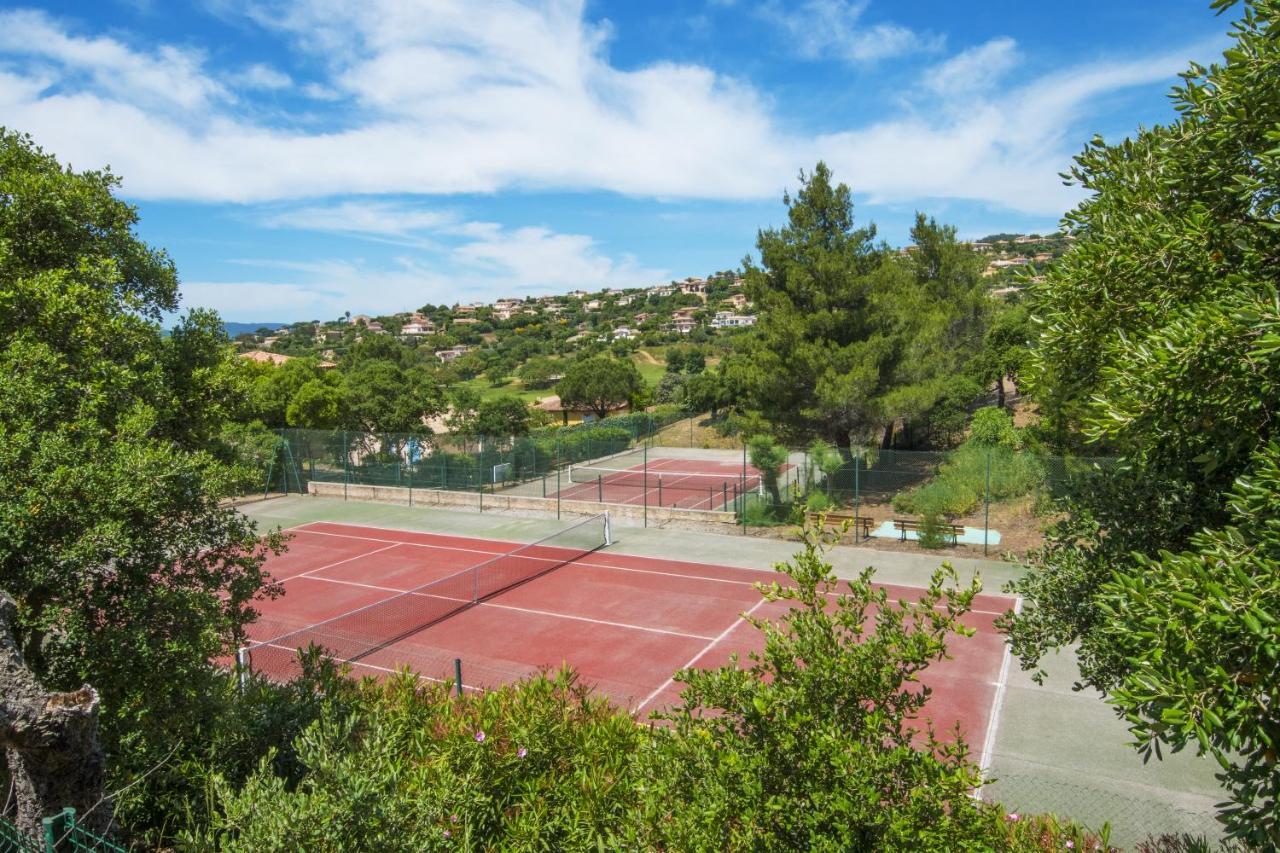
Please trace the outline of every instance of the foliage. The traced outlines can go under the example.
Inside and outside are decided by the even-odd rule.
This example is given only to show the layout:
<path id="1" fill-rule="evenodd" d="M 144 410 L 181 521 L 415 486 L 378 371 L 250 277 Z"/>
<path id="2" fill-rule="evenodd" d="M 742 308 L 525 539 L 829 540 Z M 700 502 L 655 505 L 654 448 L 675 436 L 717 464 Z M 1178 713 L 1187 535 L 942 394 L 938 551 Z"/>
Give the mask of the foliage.
<path id="1" fill-rule="evenodd" d="M 1110 700 L 1126 714 L 1143 755 L 1157 754 L 1162 742 L 1177 751 L 1189 744 L 1214 756 L 1235 804 L 1222 814 L 1235 835 L 1261 848 L 1280 844 L 1280 775 L 1276 757 L 1280 720 L 1280 571 L 1280 443 L 1273 442 L 1255 454 L 1248 474 L 1241 478 L 1228 499 L 1229 521 L 1220 528 L 1194 534 L 1186 551 L 1139 558 L 1133 573 L 1120 573 L 1100 586 L 1098 605 L 1107 620 L 1100 628 L 1117 654 L 1132 662 L 1128 672 Z"/>
<path id="2" fill-rule="evenodd" d="M 559 375 L 557 363 L 546 357 L 532 357 L 517 370 L 517 376 L 524 387 L 528 389 L 543 389 L 550 388 L 555 382 Z"/>
<path id="3" fill-rule="evenodd" d="M 529 433 L 532 425 L 531 409 L 521 398 L 511 395 L 504 395 L 482 401 L 478 406 L 473 427 L 474 434 L 499 438 L 524 436 Z"/>
<path id="4" fill-rule="evenodd" d="M 442 413 L 445 406 L 444 394 L 433 378 L 420 369 L 400 367 L 393 359 L 358 359 L 344 376 L 344 389 L 350 428 L 373 433 L 406 433 L 421 434 L 429 432 L 423 419 Z"/>
<path id="5" fill-rule="evenodd" d="M 779 480 L 783 466 L 787 463 L 788 455 L 787 449 L 775 441 L 772 437 L 765 435 L 756 435 L 747 441 L 747 450 L 751 465 L 759 472 L 763 484 L 775 506 L 782 505 L 782 500 L 779 488 Z"/>
<path id="6" fill-rule="evenodd" d="M 911 234 L 919 249 L 906 262 L 874 245 L 875 227 L 854 228 L 852 194 L 846 185 L 832 185 L 829 167 L 820 162 L 811 175 L 801 174 L 802 185 L 796 197 L 783 195 L 788 209 L 788 226 L 759 232 L 757 242 L 762 266 L 744 260 L 747 292 L 761 311 L 756 329 L 725 362 L 725 373 L 743 393 L 744 404 L 761 413 L 787 441 L 804 441 L 818 435 L 844 448 L 882 430 L 890 440 L 895 419 L 914 419 L 930 409 L 979 345 L 988 310 L 979 257 L 956 240 L 955 231 L 919 216 Z"/>
<path id="7" fill-rule="evenodd" d="M 947 530 L 947 524 L 937 510 L 930 510 L 923 515 L 920 522 L 917 537 L 918 544 L 923 548 L 931 550 L 940 549 L 950 544 L 950 536 Z"/>
<path id="8" fill-rule="evenodd" d="M 1007 410 L 999 407 L 983 407 L 974 413 L 970 427 L 970 440 L 977 445 L 1017 449 L 1022 442 L 1014 426 L 1013 419 Z"/>
<path id="9" fill-rule="evenodd" d="M 705 371 L 688 377 L 683 384 L 683 403 L 686 410 L 693 412 L 709 412 L 712 417 L 716 417 L 719 411 L 733 404 L 733 395 L 724 377 L 718 371 Z"/>
<path id="10" fill-rule="evenodd" d="M 1280 101 L 1274 84 L 1280 51 L 1275 29 L 1280 3 L 1246 2 L 1221 65 L 1191 67 L 1174 93 L 1179 119 L 1111 146 L 1096 138 L 1076 159 L 1070 177 L 1091 195 L 1066 218 L 1076 243 L 1031 294 L 1041 334 L 1026 373 L 1048 424 L 1043 437 L 1063 448 L 1085 441 L 1123 453 L 1124 466 L 1088 492 L 1070 496 L 1067 513 L 1015 589 L 1029 600 L 1022 616 L 1007 623 L 1015 649 L 1032 668 L 1042 653 L 1064 643 L 1079 643 L 1082 681 L 1109 696 L 1132 724 L 1140 744 L 1152 750 L 1199 740 L 1225 760 L 1222 780 L 1236 802 L 1222 814 L 1233 834 L 1276 842 L 1274 816 L 1275 753 L 1259 749 L 1259 738 L 1277 738 L 1273 714 L 1257 703 L 1248 721 L 1238 712 L 1275 658 L 1268 626 L 1280 618 L 1274 598 L 1260 598 L 1259 573 L 1276 575 L 1271 522 L 1257 507 L 1278 501 L 1269 461 L 1280 397 L 1279 197 L 1280 177 Z"/>
<path id="11" fill-rule="evenodd" d="M 654 400 L 658 403 L 681 403 L 684 398 L 684 390 L 687 381 L 685 376 L 679 373 L 667 371 L 663 374 L 654 391 Z"/>
<path id="12" fill-rule="evenodd" d="M 296 788 L 272 769 L 269 757 L 242 788 L 221 777 L 214 787 L 220 807 L 212 830 L 200 838 L 198 846 L 228 850 L 348 849 L 425 850 L 483 847 L 501 841 L 504 847 L 559 849 L 615 847 L 636 791 L 633 760 L 646 731 L 580 686 L 569 672 L 531 679 L 523 684 L 454 699 L 447 685 L 424 682 L 406 672 L 381 683 L 363 682 L 358 709 L 350 715 L 328 708 L 297 742 L 298 754 L 307 771 Z"/>
<path id="13" fill-rule="evenodd" d="M 643 382 L 634 364 L 629 360 L 621 360 L 606 356 L 596 356 L 576 361 L 568 368 L 564 377 L 556 386 L 556 391 L 565 407 L 578 406 L 592 412 L 598 417 L 603 419 L 622 404 L 630 402 L 643 389 Z"/>
<path id="14" fill-rule="evenodd" d="M 262 571 L 263 556 L 281 545 L 275 534 L 260 541 L 251 523 L 220 501 L 244 485 L 244 473 L 227 464 L 238 452 L 224 443 L 226 421 L 243 395 L 242 377 L 216 315 L 193 311 L 167 339 L 160 331 L 159 317 L 177 308 L 177 276 L 167 256 L 143 244 L 135 235 L 136 211 L 111 195 L 119 181 L 108 172 L 71 172 L 20 136 L 0 131 L 0 371 L 6 379 L 0 385 L 0 584 L 19 604 L 18 638 L 27 664 L 50 690 L 73 690 L 88 682 L 102 698 L 102 734 L 111 759 L 109 787 L 142 781 L 153 764 L 199 740 L 199 719 L 219 674 L 212 661 L 234 648 L 259 596 L 272 592 Z"/>
<path id="15" fill-rule="evenodd" d="M 735 661 L 716 670 L 684 670 L 681 707 L 663 716 L 673 728 L 662 737 L 645 777 L 653 779 L 642 847 L 662 849 L 706 849 L 709 838 L 717 849 L 885 849 L 948 850 L 992 845 L 999 821 L 993 811 L 969 796 L 978 778 L 962 741 L 938 742 L 930 731 L 916 731 L 911 722 L 930 694 L 913 686 L 930 662 L 944 658 L 949 637 L 972 633 L 959 622 L 977 589 L 944 590 L 954 575 L 940 570 L 918 602 L 890 602 L 885 588 L 872 585 L 870 570 L 851 581 L 837 582 L 823 558 L 818 532 L 809 530 L 802 550 L 787 568 L 791 581 L 762 589 L 766 600 L 784 602 L 793 607 L 775 622 L 747 617 L 764 635 L 764 650 L 743 668 Z"/>
<path id="16" fill-rule="evenodd" d="M 988 447 L 971 440 L 947 456 L 934 478 L 919 487 L 897 493 L 893 500 L 893 507 L 899 512 L 923 515 L 933 513 L 952 519 L 968 515 L 980 505 L 986 495 L 994 502 L 1025 496 L 1044 481 L 1046 473 L 1042 464 L 1035 455 L 1002 447 Z"/>
<path id="17" fill-rule="evenodd" d="M 1003 407 L 1005 403 L 1004 378 L 1020 381 L 1030 356 L 1036 333 L 1027 306 L 1022 303 L 1005 306 L 998 310 L 985 332 L 983 346 L 973 365 L 973 373 L 986 384 L 994 383 L 997 390 L 997 405 Z"/>
<path id="18" fill-rule="evenodd" d="M 316 429 L 332 429 L 341 425 L 346 419 L 346 399 L 340 386 L 318 379 L 311 379 L 301 386 L 289 401 L 286 410 L 286 420 L 289 426 Z"/>
<path id="19" fill-rule="evenodd" d="M 674 373 L 701 374 L 706 368 L 706 355 L 703 347 L 675 346 L 668 349 L 665 356 L 667 372 Z"/>

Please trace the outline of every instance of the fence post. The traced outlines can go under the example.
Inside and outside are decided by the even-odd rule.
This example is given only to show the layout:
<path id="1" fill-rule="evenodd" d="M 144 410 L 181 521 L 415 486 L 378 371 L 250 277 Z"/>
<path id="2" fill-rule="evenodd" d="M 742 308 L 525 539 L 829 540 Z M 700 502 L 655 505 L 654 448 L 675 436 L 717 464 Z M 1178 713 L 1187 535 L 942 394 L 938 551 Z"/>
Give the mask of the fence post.
<path id="1" fill-rule="evenodd" d="M 247 687 L 250 669 L 250 662 L 249 651 L 247 647 L 238 647 L 236 653 L 238 684 L 240 692 L 243 695 Z"/>
<path id="2" fill-rule="evenodd" d="M 743 535 L 747 535 L 747 490 L 746 486 L 747 470 L 747 445 L 744 436 L 742 448 L 743 453 L 742 460 L 741 476 L 742 512 L 741 510 Z"/>
<path id="3" fill-rule="evenodd" d="M 862 455 L 860 452 L 853 455 L 854 469 L 854 502 L 855 524 L 855 543 L 857 540 L 857 530 L 860 523 L 859 519 L 860 507 L 860 462 Z"/>
<path id="4" fill-rule="evenodd" d="M 647 500 L 648 490 L 647 482 L 648 460 L 648 455 L 647 453 L 649 444 L 647 438 L 643 445 L 642 456 L 643 461 L 642 470 L 642 492 L 643 514 L 643 526 L 647 529 L 648 502 Z"/>
<path id="5" fill-rule="evenodd" d="M 556 477 L 556 517 L 558 521 L 561 517 L 561 471 L 560 446 L 560 436 L 557 434 L 555 438 L 555 454 L 553 464 L 555 465 Z"/>
<path id="6" fill-rule="evenodd" d="M 462 668 L 462 663 L 461 658 L 455 658 L 455 681 L 456 693 L 458 697 L 462 697 L 463 693 Z"/>
<path id="7" fill-rule="evenodd" d="M 413 466 L 417 448 L 416 441 L 411 440 L 409 456 L 410 456 L 408 468 L 408 506 L 413 507 Z"/>
<path id="8" fill-rule="evenodd" d="M 984 556 L 988 555 L 989 530 L 990 491 L 991 469 L 991 450 L 988 448 L 986 456 L 986 471 L 984 497 Z"/>
<path id="9" fill-rule="evenodd" d="M 347 437 L 347 433 L 344 429 L 343 434 L 343 448 L 344 470 L 344 502 L 348 497 L 349 469 L 349 462 L 350 448 Z"/>

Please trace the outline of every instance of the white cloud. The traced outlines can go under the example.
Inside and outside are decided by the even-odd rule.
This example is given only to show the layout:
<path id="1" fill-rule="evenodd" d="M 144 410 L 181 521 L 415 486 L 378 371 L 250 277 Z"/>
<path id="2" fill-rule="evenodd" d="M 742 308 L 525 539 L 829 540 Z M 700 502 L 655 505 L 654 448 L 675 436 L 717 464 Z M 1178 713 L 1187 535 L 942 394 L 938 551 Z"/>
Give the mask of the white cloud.
<path id="1" fill-rule="evenodd" d="M 334 204 L 318 204 L 267 212 L 256 217 L 257 223 L 267 227 L 319 231 L 389 238 L 408 238 L 416 232 L 428 229 L 438 229 L 457 223 L 457 216 L 451 212 L 418 208 L 393 202 L 367 201 L 345 201 Z"/>
<path id="2" fill-rule="evenodd" d="M 76 77 L 85 77 L 92 88 L 114 99 L 151 105 L 157 108 L 174 107 L 184 110 L 195 110 L 207 107 L 210 101 L 226 95 L 221 85 L 204 75 L 201 68 L 203 57 L 198 53 L 164 45 L 152 52 L 140 52 L 114 39 L 105 37 L 88 38 L 70 34 L 42 12 L 26 10 L 0 12 L 0 54 L 25 57 L 59 66 L 67 83 L 73 83 Z"/>
<path id="3" fill-rule="evenodd" d="M 308 67 L 323 66 L 322 78 L 297 81 L 308 97 L 344 100 L 340 121 L 318 130 L 316 121 L 282 127 L 230 96 L 200 54 L 167 46 L 139 49 L 110 38 L 78 36 L 41 12 L 0 13 L 0 63 L 6 57 L 36 59 L 0 69 L 0 122 L 32 133 L 43 146 L 82 168 L 107 163 L 124 176 L 126 193 L 139 198 L 256 202 L 348 195 L 489 193 L 517 189 L 600 190 L 653 198 L 776 199 L 801 168 L 825 158 L 857 192 L 896 202 L 945 197 L 972 199 L 1035 214 L 1056 215 L 1078 198 L 1056 178 L 1076 146 L 1079 121 L 1099 95 L 1169 78 L 1186 64 L 1186 49 L 1119 65 L 1093 62 L 996 91 L 992 82 L 1017 59 L 1016 44 L 1001 38 L 959 54 L 926 72 L 900 112 L 879 122 L 815 136 L 783 127 L 765 95 L 746 82 L 696 64 L 654 63 L 623 71 L 609 62 L 608 28 L 585 20 L 582 0 L 373 0 L 360 4 L 303 0 L 288 4 L 244 4 L 239 11 L 288 41 Z M 938 41 L 889 24 L 864 24 L 865 1 L 810 0 L 788 16 L 804 51 L 861 62 L 891 53 L 929 51 Z M 350 223 L 349 231 L 398 238 L 367 209 L 373 220 Z"/>
<path id="4" fill-rule="evenodd" d="M 280 319 L 339 316 L 343 311 L 390 312 L 407 310 L 428 303 L 450 303 L 522 293 L 556 293 L 577 288 L 592 289 L 635 287 L 670 280 L 670 270 L 643 267 L 631 254 L 610 255 L 589 235 L 559 233 L 545 227 L 509 228 L 494 222 L 464 221 L 451 214 L 419 209 L 407 204 L 349 200 L 329 205 L 314 205 L 266 214 L 260 221 L 277 226 L 343 234 L 412 245 L 418 252 L 380 265 L 349 259 L 326 259 L 302 261 L 239 258 L 228 262 L 241 267 L 285 271 L 292 280 L 280 283 L 257 280 L 200 281 L 183 284 L 184 304 L 218 308 L 228 319 Z"/>
<path id="5" fill-rule="evenodd" d="M 776 0 L 760 7 L 757 13 L 782 30 L 787 44 L 794 45 L 800 55 L 810 59 L 833 57 L 852 64 L 862 64 L 911 53 L 932 51 L 940 48 L 943 40 L 936 36 L 924 35 L 898 25 L 884 23 L 868 25 L 861 22 L 870 0 L 809 0 L 793 8 L 783 8 Z"/>
<path id="6" fill-rule="evenodd" d="M 265 64 L 256 63 L 228 76 L 229 82 L 241 88 L 256 90 L 272 91 L 286 89 L 292 85 L 292 79 L 286 74 Z"/>
<path id="7" fill-rule="evenodd" d="M 936 94 L 949 96 L 990 95 L 992 89 L 1021 59 L 1015 40 L 1007 37 L 1000 37 L 966 50 L 927 70 L 924 75 L 924 86 Z"/>

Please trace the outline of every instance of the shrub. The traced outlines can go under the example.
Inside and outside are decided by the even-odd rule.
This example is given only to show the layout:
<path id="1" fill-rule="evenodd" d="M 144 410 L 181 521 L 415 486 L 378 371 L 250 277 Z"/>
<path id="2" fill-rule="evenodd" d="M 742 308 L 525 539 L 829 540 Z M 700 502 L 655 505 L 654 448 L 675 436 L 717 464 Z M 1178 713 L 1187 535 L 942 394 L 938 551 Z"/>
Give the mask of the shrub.
<path id="1" fill-rule="evenodd" d="M 1045 481 L 1045 468 L 1035 456 L 1003 447 L 988 447 L 968 442 L 950 455 L 934 479 L 914 489 L 898 493 L 893 500 L 895 510 L 904 513 L 921 515 L 932 512 L 951 518 L 963 517 L 977 509 L 987 491 L 988 459 L 990 463 L 990 500 L 995 501 L 1007 500 L 1028 494 Z"/>
<path id="2" fill-rule="evenodd" d="M 1021 444 L 1020 436 L 1014 426 L 1012 417 L 1008 411 L 1000 407 L 983 407 L 974 413 L 970 426 L 970 437 L 969 441 L 980 445 L 1016 448 Z"/>
<path id="3" fill-rule="evenodd" d="M 925 514 L 921 520 L 918 532 L 918 544 L 923 548 L 931 550 L 941 549 L 950 543 L 950 538 L 946 529 L 946 524 L 937 511 L 932 511 Z"/>

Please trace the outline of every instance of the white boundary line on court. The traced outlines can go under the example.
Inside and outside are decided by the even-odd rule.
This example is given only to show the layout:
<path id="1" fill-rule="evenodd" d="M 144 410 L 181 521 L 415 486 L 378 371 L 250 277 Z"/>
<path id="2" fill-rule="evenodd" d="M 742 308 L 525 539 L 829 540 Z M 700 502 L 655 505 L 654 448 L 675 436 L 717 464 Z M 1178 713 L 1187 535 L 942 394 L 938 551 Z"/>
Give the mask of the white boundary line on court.
<path id="1" fill-rule="evenodd" d="M 728 636 L 735 629 L 740 625 L 745 623 L 748 618 L 768 600 L 762 598 L 751 608 L 741 615 L 722 632 L 714 638 L 695 655 L 682 666 L 678 668 L 677 672 L 690 668 Z M 638 705 L 635 713 L 637 714 L 675 681 L 674 674 L 648 695 L 643 702 Z"/>
<path id="2" fill-rule="evenodd" d="M 368 663 L 361 661 L 354 661 L 346 659 L 334 658 L 338 662 L 353 667 L 361 667 L 391 674 L 398 674 L 401 670 Z M 445 683 L 451 680 L 427 675 L 420 672 L 410 670 L 415 678 L 438 683 Z M 272 643 L 268 643 L 264 646 L 285 651 L 296 651 L 298 650 Z M 464 691 L 481 692 L 483 688 L 466 684 L 464 680 L 462 687 Z"/>
<path id="3" fill-rule="evenodd" d="M 499 604 L 487 601 L 476 602 L 477 607 L 487 607 L 579 621 L 628 629 L 706 641 L 712 638 L 705 635 L 692 634 L 660 628 L 636 625 L 625 623 L 504 604 Z M 429 594 L 412 589 L 407 590 L 350 580 L 312 576 L 307 576 L 309 580 L 373 589 L 380 591 L 426 598 L 439 598 L 451 601 L 470 602 L 470 600 Z"/>
<path id="4" fill-rule="evenodd" d="M 739 586 L 752 586 L 763 581 L 751 581 L 701 575 L 695 575 L 641 568 L 618 566 L 584 560 L 574 560 L 571 565 L 635 573 L 727 584 Z M 361 536 L 354 534 L 323 531 L 303 531 L 316 535 L 355 539 L 376 542 L 389 542 L 400 545 L 477 553 L 498 556 L 505 552 L 493 552 L 476 549 L 422 542 L 401 541 Z M 637 555 L 620 555 L 639 559 L 674 562 L 685 564 L 696 565 L 683 560 Z M 435 534 L 425 531 L 398 531 L 394 529 L 368 526 L 372 529 L 431 536 L 449 534 Z M 766 570 L 732 566 L 724 566 L 729 569 L 737 571 L 756 572 L 773 577 L 773 573 Z M 1004 614 L 1005 610 L 986 610 L 974 608 L 970 613 L 996 616 Z M 881 584 L 885 586 L 906 589 L 918 589 L 897 584 Z M 827 595 L 834 597 L 844 593 L 838 591 Z M 316 522 L 318 523 L 345 524 L 340 522 Z"/>
<path id="5" fill-rule="evenodd" d="M 1006 641 L 1004 648 L 1001 667 L 993 700 L 982 752 L 980 757 L 979 768 L 984 777 L 993 762 L 995 743 L 1007 688 L 1012 655 L 1011 645 Z M 1021 596 L 1017 596 L 1013 609 L 1015 614 L 1020 614 L 1023 600 Z M 975 790 L 975 796 L 980 798 L 983 784 Z"/>
<path id="6" fill-rule="evenodd" d="M 279 580 L 280 583 L 286 583 L 291 580 L 301 577 L 306 577 L 314 573 L 338 566 L 358 559 L 387 551 L 399 546 L 408 543 L 395 543 L 350 557 L 304 571 Z"/>

